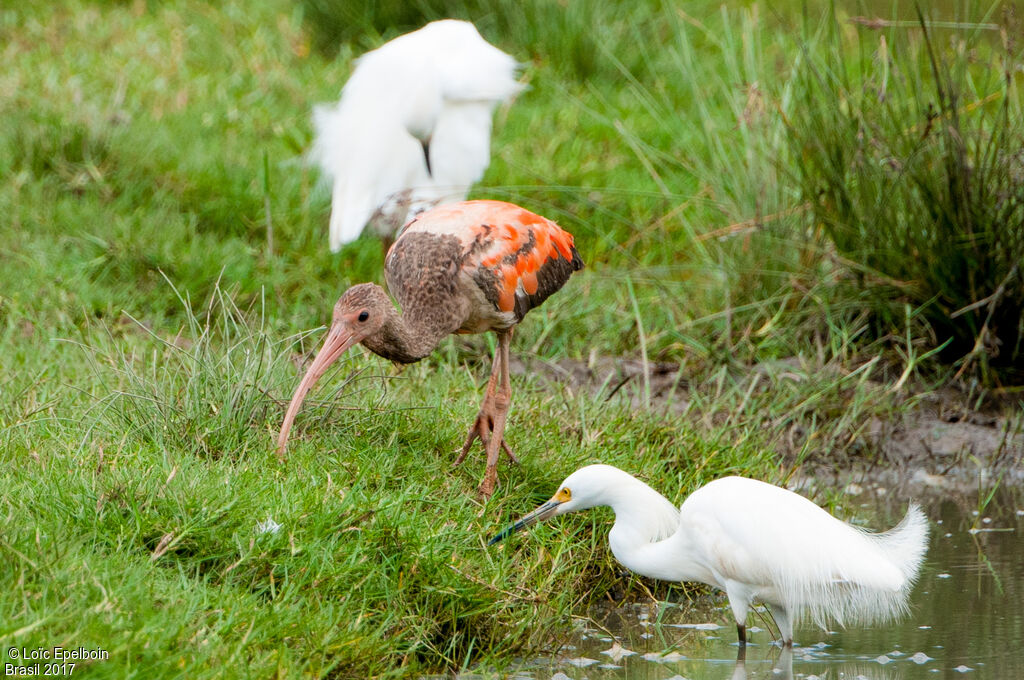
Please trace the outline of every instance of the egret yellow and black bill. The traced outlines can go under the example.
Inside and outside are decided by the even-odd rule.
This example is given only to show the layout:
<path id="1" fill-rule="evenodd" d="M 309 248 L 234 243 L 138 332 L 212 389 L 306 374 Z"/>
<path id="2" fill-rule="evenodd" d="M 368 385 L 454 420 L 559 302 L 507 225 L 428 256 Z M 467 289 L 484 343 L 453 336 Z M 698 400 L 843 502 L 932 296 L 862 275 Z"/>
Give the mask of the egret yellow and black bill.
<path id="1" fill-rule="evenodd" d="M 495 544 L 516 532 L 531 525 L 545 520 L 556 514 L 558 508 L 565 500 L 560 500 L 556 497 L 549 500 L 530 513 L 521 518 L 513 524 L 507 527 L 498 533 L 487 542 L 489 546 Z"/>

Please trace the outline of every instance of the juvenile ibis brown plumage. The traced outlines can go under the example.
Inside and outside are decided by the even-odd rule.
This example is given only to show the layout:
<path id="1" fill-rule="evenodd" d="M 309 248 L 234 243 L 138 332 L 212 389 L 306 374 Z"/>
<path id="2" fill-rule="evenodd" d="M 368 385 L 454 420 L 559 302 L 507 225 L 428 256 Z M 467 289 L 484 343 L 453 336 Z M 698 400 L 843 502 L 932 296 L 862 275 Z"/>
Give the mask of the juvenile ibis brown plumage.
<path id="1" fill-rule="evenodd" d="M 483 404 L 455 462 L 461 464 L 475 440 L 481 439 L 487 454 L 487 469 L 479 493 L 488 498 L 497 485 L 497 463 L 502 450 L 515 461 L 515 457 L 503 437 L 511 399 L 509 371 L 509 344 L 512 331 L 525 315 L 562 287 L 583 264 L 571 235 L 553 222 L 516 205 L 497 201 L 469 201 L 433 208 L 410 221 L 390 249 L 385 260 L 385 281 L 403 311 L 398 313 L 384 289 L 370 282 L 350 287 L 336 303 L 325 342 L 293 395 L 278 436 L 278 455 L 283 459 L 290 429 L 308 391 L 336 359 L 358 342 L 378 355 L 404 365 L 425 358 L 448 334 L 496 332 L 498 343 Z"/>

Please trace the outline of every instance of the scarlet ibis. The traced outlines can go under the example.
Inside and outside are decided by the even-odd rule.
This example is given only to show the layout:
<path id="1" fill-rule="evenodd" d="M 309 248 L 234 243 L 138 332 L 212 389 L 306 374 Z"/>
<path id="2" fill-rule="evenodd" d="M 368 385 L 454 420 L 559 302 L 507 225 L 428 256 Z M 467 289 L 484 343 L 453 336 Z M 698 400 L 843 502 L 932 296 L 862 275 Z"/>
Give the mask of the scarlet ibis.
<path id="1" fill-rule="evenodd" d="M 590 465 L 577 470 L 563 481 L 554 497 L 491 539 L 490 545 L 525 527 L 551 517 L 599 506 L 611 506 L 616 517 L 608 539 L 614 557 L 631 571 L 660 580 L 701 582 L 725 591 L 736 620 L 740 644 L 746 643 L 745 619 L 754 600 L 765 603 L 776 621 L 785 647 L 792 644 L 794 623 L 805 609 L 820 627 L 830 618 L 841 625 L 889 620 L 906 611 L 910 589 L 915 581 L 927 546 L 928 521 L 918 506 L 912 503 L 902 521 L 893 530 L 873 534 L 837 519 L 811 501 L 791 491 L 759 481 L 735 476 L 714 480 L 692 493 L 679 509 L 645 483 L 610 465 Z"/>
<path id="2" fill-rule="evenodd" d="M 380 356 L 402 364 L 416 362 L 430 354 L 447 334 L 496 332 L 498 343 L 483 404 L 455 462 L 461 463 L 477 437 L 483 442 L 487 456 L 486 474 L 480 487 L 481 496 L 490 497 L 497 483 L 497 465 L 500 450 L 516 459 L 503 437 L 511 399 L 509 372 L 509 343 L 513 329 L 531 309 L 538 306 L 565 284 L 573 273 L 585 266 L 574 245 L 573 236 L 551 221 L 518 206 L 506 202 L 480 200 L 436 207 L 419 215 L 406 226 L 385 257 L 385 274 L 388 286 L 403 311 L 397 312 L 382 287 L 368 282 L 350 287 L 334 306 L 332 322 L 323 345 L 293 395 L 278 436 L 278 455 L 283 458 L 290 428 L 308 390 L 340 355 L 359 342 Z"/>
<path id="3" fill-rule="evenodd" d="M 515 59 L 484 40 L 471 22 L 444 19 L 399 37 L 362 56 L 343 90 L 337 105 L 315 107 L 313 117 L 316 136 L 310 156 L 333 182 L 329 248 L 334 252 L 360 235 L 369 220 L 389 240 L 412 216 L 431 206 L 464 200 L 471 185 L 481 178 L 489 163 L 493 111 L 498 104 L 513 97 L 524 87 L 516 81 L 519 65 Z"/>

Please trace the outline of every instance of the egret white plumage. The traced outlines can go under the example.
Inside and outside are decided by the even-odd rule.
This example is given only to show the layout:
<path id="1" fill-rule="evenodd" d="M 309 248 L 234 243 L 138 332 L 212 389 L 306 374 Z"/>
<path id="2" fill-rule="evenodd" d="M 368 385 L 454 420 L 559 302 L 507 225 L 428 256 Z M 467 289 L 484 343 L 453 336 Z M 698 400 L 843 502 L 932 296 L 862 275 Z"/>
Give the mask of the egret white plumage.
<path id="1" fill-rule="evenodd" d="M 927 544 L 927 518 L 913 502 L 901 522 L 885 533 L 871 533 L 837 519 L 811 501 L 791 491 L 766 483 L 738 476 L 712 481 L 691 494 L 677 511 L 670 502 L 642 481 L 610 465 L 589 465 L 568 476 L 551 499 L 491 539 L 491 545 L 524 527 L 551 517 L 599 506 L 611 506 L 616 517 L 608 539 L 614 557 L 634 573 L 663 580 L 701 582 L 725 591 L 736 621 L 740 644 L 746 643 L 745 620 L 753 602 L 763 602 L 774 616 L 784 645 L 792 645 L 793 626 L 806 611 L 820 627 L 830 620 L 840 625 L 881 622 L 905 613 L 910 589 L 915 581 Z"/>
<path id="2" fill-rule="evenodd" d="M 484 40 L 471 22 L 443 19 L 401 36 L 362 56 L 346 84 L 338 104 L 315 107 L 313 118 L 316 136 L 310 155 L 333 183 L 329 241 L 332 252 L 358 237 L 369 221 L 388 239 L 418 212 L 439 204 L 464 201 L 471 185 L 480 179 L 489 164 L 493 112 L 496 106 L 517 94 L 524 86 L 516 81 L 519 65 L 515 59 Z"/>

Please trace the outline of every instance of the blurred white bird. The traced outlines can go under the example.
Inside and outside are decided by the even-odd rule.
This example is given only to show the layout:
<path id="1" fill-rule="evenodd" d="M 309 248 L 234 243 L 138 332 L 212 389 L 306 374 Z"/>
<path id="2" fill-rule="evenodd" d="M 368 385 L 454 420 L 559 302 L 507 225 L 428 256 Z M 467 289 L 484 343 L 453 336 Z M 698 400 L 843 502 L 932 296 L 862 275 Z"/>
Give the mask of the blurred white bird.
<path id="1" fill-rule="evenodd" d="M 434 205 L 464 200 L 472 184 L 481 178 L 489 163 L 493 111 L 498 104 L 517 94 L 524 86 L 516 80 L 519 65 L 515 59 L 484 40 L 471 22 L 443 19 L 401 36 L 362 56 L 344 87 L 339 103 L 314 107 L 313 119 L 316 135 L 310 155 L 333 183 L 330 225 L 330 248 L 333 253 L 359 236 L 369 221 L 387 240 L 414 215 Z"/>
<path id="2" fill-rule="evenodd" d="M 783 644 L 790 647 L 795 623 L 805 610 L 820 627 L 829 619 L 841 625 L 885 621 L 907 611 L 907 600 L 927 546 L 927 519 L 917 505 L 912 503 L 899 525 L 885 533 L 870 533 L 839 520 L 809 500 L 790 491 L 752 479 L 729 477 L 710 482 L 690 495 L 677 512 L 668 500 L 643 482 L 612 466 L 594 465 L 581 468 L 566 478 L 553 498 L 492 538 L 491 544 L 530 524 L 558 515 L 604 505 L 612 507 L 616 519 L 608 538 L 615 559 L 636 573 L 661 580 L 702 582 L 725 591 L 734 615 L 741 645 L 746 643 L 745 619 L 754 600 L 766 604 L 778 625 Z"/>

